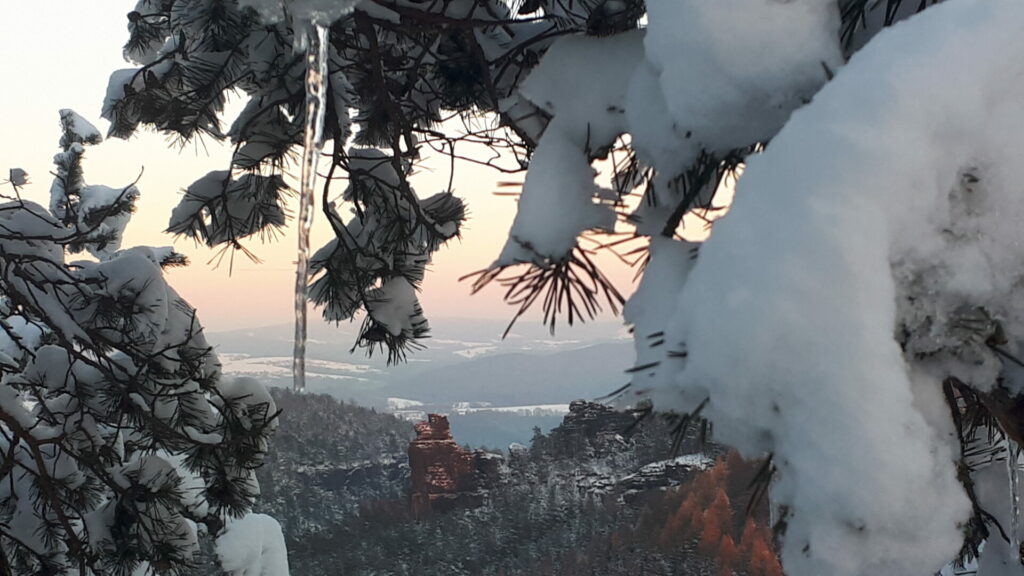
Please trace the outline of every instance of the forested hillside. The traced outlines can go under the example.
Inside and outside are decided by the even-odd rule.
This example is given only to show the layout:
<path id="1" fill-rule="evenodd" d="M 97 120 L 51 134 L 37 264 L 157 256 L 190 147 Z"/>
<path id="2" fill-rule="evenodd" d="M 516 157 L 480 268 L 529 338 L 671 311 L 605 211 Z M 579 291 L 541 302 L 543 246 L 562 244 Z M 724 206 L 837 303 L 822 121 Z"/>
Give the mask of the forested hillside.
<path id="1" fill-rule="evenodd" d="M 746 463 L 716 444 L 700 444 L 694 433 L 687 436 L 677 458 L 672 454 L 672 423 L 652 414 L 638 423 L 636 415 L 578 401 L 560 426 L 547 433 L 538 430 L 530 446 L 514 445 L 503 454 L 499 477 L 481 483 L 482 506 L 417 517 L 409 503 L 410 472 L 405 454 L 413 428 L 401 420 L 325 396 L 273 391 L 280 409 L 280 432 L 272 440 L 266 466 L 258 472 L 263 491 L 261 509 L 281 520 L 288 543 L 290 567 L 295 574 L 394 575 L 659 575 L 779 575 L 763 505 L 747 515 L 751 481 L 759 465 Z"/>
<path id="2" fill-rule="evenodd" d="M 275 517 L 291 540 L 302 539 L 304 535 L 322 530 L 336 519 L 349 515 L 364 501 L 379 499 L 400 499 L 405 491 L 408 478 L 405 450 L 413 432 L 411 424 L 386 414 L 317 394 L 298 394 L 286 389 L 272 388 L 271 392 L 280 411 L 278 432 L 271 440 L 265 464 L 256 474 L 262 489 L 257 509 Z"/>

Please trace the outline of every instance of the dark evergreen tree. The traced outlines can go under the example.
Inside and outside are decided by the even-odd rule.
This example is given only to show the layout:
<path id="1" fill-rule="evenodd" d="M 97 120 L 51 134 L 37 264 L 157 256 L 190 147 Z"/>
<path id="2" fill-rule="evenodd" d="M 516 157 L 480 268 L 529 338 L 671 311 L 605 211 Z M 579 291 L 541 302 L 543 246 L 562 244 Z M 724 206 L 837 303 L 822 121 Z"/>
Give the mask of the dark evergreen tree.
<path id="1" fill-rule="evenodd" d="M 195 312 L 166 282 L 162 269 L 186 264 L 184 257 L 169 248 L 135 247 L 121 250 L 121 238 L 140 192 L 133 183 L 119 188 L 85 184 L 82 162 L 86 147 L 100 142 L 101 136 L 89 122 L 68 109 L 61 111 L 62 132 L 49 210 L 19 197 L 25 174 L 11 180 L 15 194 L 0 204 L 0 544 L 0 574 L 136 574 L 137 570 L 180 575 L 199 560 L 199 535 L 220 536 L 229 522 L 248 513 L 258 492 L 253 476 L 276 424 L 274 402 L 256 381 L 222 379 L 218 360 L 206 340 Z M 71 260 L 70 256 L 87 250 L 92 260 Z"/>

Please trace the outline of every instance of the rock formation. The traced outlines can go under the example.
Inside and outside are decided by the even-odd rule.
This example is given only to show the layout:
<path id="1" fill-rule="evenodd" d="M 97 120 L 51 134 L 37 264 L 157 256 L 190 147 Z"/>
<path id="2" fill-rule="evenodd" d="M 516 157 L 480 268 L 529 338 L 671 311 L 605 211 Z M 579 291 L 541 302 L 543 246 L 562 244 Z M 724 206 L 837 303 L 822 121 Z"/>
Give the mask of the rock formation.
<path id="1" fill-rule="evenodd" d="M 561 428 L 568 433 L 576 433 L 593 438 L 600 438 L 608 436 L 616 436 L 623 433 L 634 425 L 636 417 L 630 412 L 621 411 L 604 404 L 582 400 L 575 400 L 569 404 L 569 412 L 564 418 Z"/>
<path id="2" fill-rule="evenodd" d="M 414 514 L 419 518 L 434 512 L 443 512 L 457 508 L 470 508 L 482 505 L 486 495 L 486 489 L 497 484 L 502 476 L 503 459 L 497 455 L 481 451 L 469 451 L 458 445 L 452 437 L 447 416 L 429 413 L 427 420 L 416 424 L 417 437 L 410 443 L 408 451 L 411 480 L 411 503 Z"/>

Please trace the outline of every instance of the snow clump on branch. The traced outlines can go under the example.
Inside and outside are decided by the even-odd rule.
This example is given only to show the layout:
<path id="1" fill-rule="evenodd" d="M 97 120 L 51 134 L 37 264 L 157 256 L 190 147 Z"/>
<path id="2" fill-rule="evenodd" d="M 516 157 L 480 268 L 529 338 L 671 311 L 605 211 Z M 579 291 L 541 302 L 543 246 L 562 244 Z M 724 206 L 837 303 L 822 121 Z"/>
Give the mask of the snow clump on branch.
<path id="1" fill-rule="evenodd" d="M 729 215 L 716 225 L 683 289 L 637 296 L 675 304 L 675 317 L 666 325 L 667 354 L 653 376 L 634 381 L 648 390 L 657 407 L 689 411 L 708 398 L 703 414 L 715 422 L 716 437 L 750 455 L 773 453 L 778 472 L 772 499 L 787 514 L 783 561 L 793 576 L 933 573 L 957 554 L 972 507 L 955 474 L 960 449 L 941 383 L 954 376 L 984 393 L 994 387 L 1000 370 L 995 348 L 1015 349 L 1024 337 L 1024 276 L 1022 272 L 1024 199 L 1019 190 L 1019 134 L 1024 128 L 1024 106 L 1021 102 L 1024 11 L 1018 2 L 964 0 L 943 4 L 878 35 L 772 140 L 764 154 L 751 158 Z M 1022 392 L 1020 379 L 1003 382 L 1014 393 Z M 984 552 L 1008 553 L 996 542 Z"/>

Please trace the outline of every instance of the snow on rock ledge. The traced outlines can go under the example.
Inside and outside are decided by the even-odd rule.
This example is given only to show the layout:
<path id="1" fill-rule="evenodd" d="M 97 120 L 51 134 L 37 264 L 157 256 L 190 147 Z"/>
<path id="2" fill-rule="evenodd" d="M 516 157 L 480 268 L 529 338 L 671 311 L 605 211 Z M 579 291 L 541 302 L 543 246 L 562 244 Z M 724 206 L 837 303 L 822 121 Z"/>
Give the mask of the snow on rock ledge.
<path id="1" fill-rule="evenodd" d="M 703 414 L 715 421 L 717 438 L 753 456 L 772 450 L 779 472 L 772 498 L 790 512 L 782 559 L 790 576 L 935 573 L 956 554 L 963 538 L 958 525 L 970 515 L 969 503 L 953 474 L 957 448 L 939 386 L 939 377 L 957 369 L 969 377 L 975 368 L 991 376 L 991 368 L 948 354 L 941 364 L 908 364 L 893 333 L 924 307 L 942 314 L 980 305 L 1005 322 L 1011 343 L 1023 339 L 1022 281 L 1024 198 L 1019 185 L 1020 133 L 1024 131 L 1024 5 L 1016 0 L 959 0 L 934 7 L 876 36 L 807 107 L 795 113 L 764 154 L 751 159 L 730 214 L 717 224 L 682 292 L 667 335 L 667 349 L 687 351 L 687 360 L 667 359 L 650 393 L 659 408 L 690 410 L 707 396 L 711 400 Z M 964 173 L 978 186 L 965 191 Z M 910 292 L 928 297 L 908 300 Z"/>

